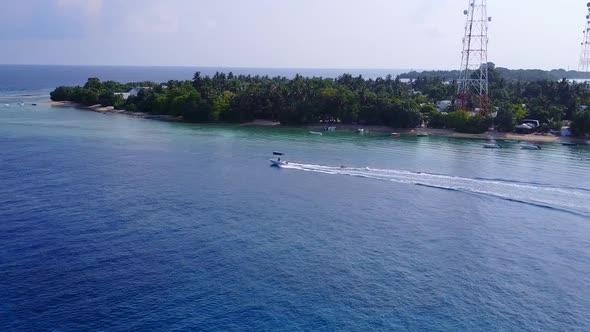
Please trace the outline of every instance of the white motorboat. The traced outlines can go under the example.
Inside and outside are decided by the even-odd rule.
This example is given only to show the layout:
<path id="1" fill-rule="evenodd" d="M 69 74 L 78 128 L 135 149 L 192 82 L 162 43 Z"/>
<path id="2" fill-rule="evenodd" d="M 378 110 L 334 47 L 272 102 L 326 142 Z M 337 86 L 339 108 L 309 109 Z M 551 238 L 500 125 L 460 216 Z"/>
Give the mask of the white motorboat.
<path id="1" fill-rule="evenodd" d="M 541 148 L 540 146 L 530 143 L 525 143 L 521 145 L 521 149 L 530 150 L 540 150 Z"/>
<path id="2" fill-rule="evenodd" d="M 490 136 L 488 139 L 487 143 L 484 144 L 483 147 L 489 149 L 495 149 L 502 148 L 502 146 L 497 143 L 495 139 L 495 138 Z"/>
<path id="3" fill-rule="evenodd" d="M 483 147 L 489 149 L 498 149 L 503 147 L 498 144 L 499 143 L 494 142 L 484 143 Z"/>
<path id="4" fill-rule="evenodd" d="M 270 159 L 269 161 L 271 162 L 271 166 L 282 167 L 288 165 L 288 162 L 284 161 L 281 161 L 280 158 L 278 159 Z"/>
<path id="5" fill-rule="evenodd" d="M 320 136 L 322 136 L 324 135 L 320 132 L 314 131 L 310 131 L 309 134 Z"/>

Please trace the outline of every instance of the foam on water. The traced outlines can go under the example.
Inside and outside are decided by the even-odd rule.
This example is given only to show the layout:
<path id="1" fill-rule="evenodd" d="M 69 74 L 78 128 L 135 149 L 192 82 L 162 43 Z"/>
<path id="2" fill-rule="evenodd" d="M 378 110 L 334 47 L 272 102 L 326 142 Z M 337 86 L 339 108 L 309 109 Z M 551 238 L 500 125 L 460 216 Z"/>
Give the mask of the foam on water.
<path id="1" fill-rule="evenodd" d="M 556 186 L 539 183 L 509 181 L 497 179 L 471 178 L 428 173 L 389 169 L 359 168 L 340 167 L 295 163 L 290 163 L 282 168 L 336 175 L 342 175 L 417 185 L 434 188 L 489 196 L 501 199 L 553 209 L 559 210 L 583 216 L 590 216 L 590 208 L 587 203 L 590 199 L 590 189 L 578 187 Z"/>

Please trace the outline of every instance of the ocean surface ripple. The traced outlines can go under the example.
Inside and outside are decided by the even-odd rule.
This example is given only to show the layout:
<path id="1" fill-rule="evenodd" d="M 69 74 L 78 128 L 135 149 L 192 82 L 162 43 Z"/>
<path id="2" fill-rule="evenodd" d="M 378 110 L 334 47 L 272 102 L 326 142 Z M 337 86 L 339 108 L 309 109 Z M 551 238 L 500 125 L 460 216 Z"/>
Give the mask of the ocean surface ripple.
<path id="1" fill-rule="evenodd" d="M 388 137 L 376 133 L 362 136 L 340 131 L 313 138 L 306 129 L 166 123 L 31 103 L 37 91 L 23 91 L 1 94 L 0 124 L 0 331 L 113 331 L 148 330 L 251 331 L 461 331 L 590 331 L 590 148 L 544 144 L 541 151 L 527 151 L 514 147 L 498 150 L 483 149 L 479 141 L 432 137 Z M 290 165 L 286 170 L 269 167 L 272 151 L 283 151 Z"/>

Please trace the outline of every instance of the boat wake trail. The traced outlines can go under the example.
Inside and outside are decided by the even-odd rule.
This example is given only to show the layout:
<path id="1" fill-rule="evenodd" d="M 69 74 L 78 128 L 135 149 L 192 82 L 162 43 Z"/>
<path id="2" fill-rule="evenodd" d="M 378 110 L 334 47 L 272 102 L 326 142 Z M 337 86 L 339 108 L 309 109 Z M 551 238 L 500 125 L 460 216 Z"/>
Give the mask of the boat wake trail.
<path id="1" fill-rule="evenodd" d="M 470 178 L 400 170 L 364 168 L 348 168 L 294 163 L 290 163 L 286 168 L 303 171 L 337 175 L 344 175 L 400 183 L 412 184 L 426 187 L 494 197 L 500 199 L 566 212 L 590 218 L 590 190 L 586 188 L 568 187 L 563 187 L 537 183 L 520 182 L 500 179 Z"/>

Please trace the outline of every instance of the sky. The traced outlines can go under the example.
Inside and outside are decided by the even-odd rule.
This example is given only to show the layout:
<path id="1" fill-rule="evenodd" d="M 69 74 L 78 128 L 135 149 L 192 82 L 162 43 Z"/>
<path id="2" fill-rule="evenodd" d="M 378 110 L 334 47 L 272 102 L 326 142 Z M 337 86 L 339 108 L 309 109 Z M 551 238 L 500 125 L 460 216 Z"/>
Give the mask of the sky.
<path id="1" fill-rule="evenodd" d="M 0 63 L 9 64 L 126 65 L 303 68 L 457 69 L 460 64 L 467 0 L 0 0 Z M 489 61 L 508 68 L 577 69 L 583 32 L 585 27 L 586 0 L 488 0 L 488 15 L 493 17 L 489 30 Z"/>

